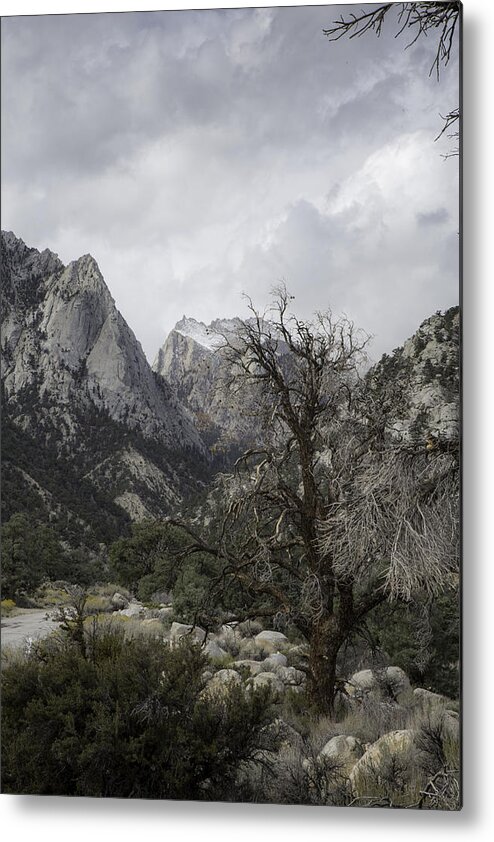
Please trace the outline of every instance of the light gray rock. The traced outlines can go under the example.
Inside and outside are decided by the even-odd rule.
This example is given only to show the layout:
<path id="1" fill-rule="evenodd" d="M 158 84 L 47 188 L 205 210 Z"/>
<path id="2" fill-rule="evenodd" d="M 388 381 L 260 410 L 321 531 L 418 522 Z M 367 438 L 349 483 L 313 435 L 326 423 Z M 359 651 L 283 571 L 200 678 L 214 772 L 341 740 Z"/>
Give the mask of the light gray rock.
<path id="1" fill-rule="evenodd" d="M 256 675 L 263 671 L 263 662 L 246 659 L 241 659 L 236 661 L 232 664 L 232 668 L 236 669 L 237 668 L 244 667 L 249 670 L 251 675 Z"/>
<path id="2" fill-rule="evenodd" d="M 241 657 L 244 658 L 254 660 L 261 660 L 266 651 L 262 642 L 258 642 L 254 639 L 249 638 L 247 639 L 238 640 L 238 651 Z"/>
<path id="3" fill-rule="evenodd" d="M 243 638 L 251 638 L 255 636 L 258 632 L 262 630 L 263 626 L 259 621 L 253 620 L 248 620 L 238 624 L 237 629 L 237 633 Z"/>
<path id="4" fill-rule="evenodd" d="M 255 413 L 248 410 L 254 407 L 256 399 L 247 386 L 237 396 L 225 388 L 225 380 L 229 374 L 232 366 L 221 348 L 225 346 L 225 335 L 234 342 L 235 332 L 241 324 L 239 319 L 217 319 L 207 325 L 192 318 L 184 316 L 170 333 L 154 361 L 153 369 L 174 386 L 181 400 L 186 404 L 215 443 L 221 444 L 236 441 L 244 447 L 254 442 L 261 428 L 255 421 Z"/>
<path id="5" fill-rule="evenodd" d="M 438 708 L 443 708 L 448 704 L 449 700 L 445 696 L 433 692 L 424 688 L 415 688 L 413 692 L 414 697 L 423 709 L 428 709 L 430 710 Z"/>
<path id="6" fill-rule="evenodd" d="M 204 648 L 205 653 L 211 658 L 216 659 L 220 659 L 228 657 L 228 653 L 223 649 L 219 645 L 215 640 L 209 640 Z"/>
<path id="7" fill-rule="evenodd" d="M 238 642 L 242 636 L 238 629 L 238 624 L 223 624 L 220 628 L 218 635 L 218 639 L 227 642 Z"/>
<path id="8" fill-rule="evenodd" d="M 232 669 L 219 669 L 208 682 L 201 694 L 201 698 L 216 699 L 224 699 L 231 691 L 235 687 L 242 686 L 242 680 L 238 672 Z"/>
<path id="9" fill-rule="evenodd" d="M 405 341 L 402 347 L 396 349 L 391 356 L 397 378 L 401 377 L 405 387 L 402 397 L 389 419 L 394 430 L 405 440 L 422 436 L 425 445 L 428 434 L 432 433 L 445 443 L 458 437 L 459 427 L 459 310 L 456 306 L 445 314 L 437 313 L 425 320 L 413 336 Z M 379 371 L 379 363 L 373 369 Z"/>
<path id="10" fill-rule="evenodd" d="M 443 728 L 447 736 L 451 739 L 456 740 L 460 740 L 460 721 L 459 712 L 447 709 L 443 712 L 442 721 Z"/>
<path id="11" fill-rule="evenodd" d="M 113 594 L 111 601 L 111 605 L 114 610 L 122 610 L 129 606 L 129 600 L 118 592 Z"/>
<path id="12" fill-rule="evenodd" d="M 319 761 L 329 761 L 336 764 L 342 773 L 347 776 L 353 768 L 358 760 L 363 756 L 364 750 L 360 742 L 352 736 L 343 735 L 339 735 L 330 739 L 325 745 L 317 757 Z"/>
<path id="13" fill-rule="evenodd" d="M 369 781 L 375 782 L 379 775 L 380 770 L 389 762 L 395 762 L 407 769 L 410 764 L 410 760 L 414 744 L 414 732 L 406 729 L 386 733 L 374 743 L 370 745 L 362 756 L 355 764 L 350 773 L 350 784 L 354 794 L 357 798 L 368 793 Z"/>
<path id="14" fill-rule="evenodd" d="M 273 652 L 269 657 L 264 660 L 263 664 L 267 671 L 272 671 L 275 666 L 287 666 L 288 662 L 287 658 L 284 654 L 277 652 Z"/>
<path id="15" fill-rule="evenodd" d="M 163 634 L 163 627 L 160 619 L 156 618 L 147 618 L 141 621 L 141 625 L 145 628 L 149 630 L 154 630 L 158 633 Z"/>
<path id="16" fill-rule="evenodd" d="M 193 626 L 189 624 L 185 624 L 176 622 L 173 622 L 170 630 L 170 640 L 175 643 L 185 636 L 196 642 L 203 643 L 206 636 L 206 632 L 198 626 Z"/>
<path id="17" fill-rule="evenodd" d="M 286 686 L 301 687 L 306 681 L 306 674 L 300 670 L 298 670 L 294 667 L 291 667 L 276 665 L 273 670 L 276 675 L 281 679 Z"/>
<path id="18" fill-rule="evenodd" d="M 173 606 L 164 606 L 158 609 L 158 613 L 162 621 L 166 621 L 170 619 L 173 614 L 174 608 L 173 610 Z"/>
<path id="19" fill-rule="evenodd" d="M 131 601 L 127 607 L 119 612 L 122 616 L 126 616 L 130 618 L 138 617 L 143 614 L 145 610 L 143 605 L 139 602 L 135 601 Z"/>
<path id="20" fill-rule="evenodd" d="M 272 630 L 263 630 L 256 635 L 254 639 L 255 643 L 262 648 L 262 650 L 272 653 L 276 652 L 282 644 L 288 644 L 289 642 L 286 636 L 280 632 Z"/>
<path id="21" fill-rule="evenodd" d="M 216 683 L 227 684 L 234 683 L 232 684 L 238 685 L 242 683 L 241 677 L 239 675 L 235 670 L 231 669 L 220 669 L 214 674 L 213 678 Z"/>
<path id="22" fill-rule="evenodd" d="M 261 730 L 273 740 L 273 745 L 278 747 L 278 751 L 288 748 L 296 748 L 299 752 L 303 750 L 304 745 L 304 741 L 300 733 L 296 731 L 293 727 L 279 716 Z"/>
<path id="23" fill-rule="evenodd" d="M 410 682 L 404 671 L 400 667 L 394 666 L 390 666 L 374 670 L 368 669 L 359 671 L 353 675 L 350 680 L 345 686 L 347 693 L 351 696 L 359 697 L 371 693 L 381 698 L 385 698 L 389 695 L 396 698 L 410 690 Z"/>
<path id="24" fill-rule="evenodd" d="M 283 693 L 284 689 L 284 685 L 280 678 L 273 673 L 267 672 L 256 674 L 252 680 L 254 688 L 258 688 L 267 686 L 274 692 L 275 696 L 280 697 Z"/>

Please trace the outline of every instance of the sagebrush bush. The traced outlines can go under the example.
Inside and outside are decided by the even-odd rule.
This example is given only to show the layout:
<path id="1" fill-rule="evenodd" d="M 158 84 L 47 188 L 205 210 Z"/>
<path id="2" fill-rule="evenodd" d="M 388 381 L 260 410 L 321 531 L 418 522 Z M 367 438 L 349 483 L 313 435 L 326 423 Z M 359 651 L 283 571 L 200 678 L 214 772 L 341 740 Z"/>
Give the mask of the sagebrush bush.
<path id="1" fill-rule="evenodd" d="M 108 613 L 112 611 L 111 600 L 107 597 L 100 595 L 89 594 L 86 600 L 85 606 L 85 610 L 88 615 Z"/>
<path id="2" fill-rule="evenodd" d="M 156 640 L 125 636 L 123 629 L 102 627 L 87 637 L 83 648 L 66 634 L 38 644 L 31 655 L 2 670 L 2 770 L 4 791 L 10 793 L 193 799 L 236 798 L 235 781 L 238 764 L 254 761 L 263 747 L 263 729 L 273 716 L 267 690 L 245 693 L 244 687 L 233 688 L 219 700 L 206 700 L 200 696 L 204 685 L 203 672 L 206 660 L 199 647 L 185 641 L 171 649 Z"/>
<path id="3" fill-rule="evenodd" d="M 12 611 L 16 608 L 16 604 L 14 600 L 10 599 L 1 599 L 0 604 L 1 616 L 7 616 L 12 613 Z"/>

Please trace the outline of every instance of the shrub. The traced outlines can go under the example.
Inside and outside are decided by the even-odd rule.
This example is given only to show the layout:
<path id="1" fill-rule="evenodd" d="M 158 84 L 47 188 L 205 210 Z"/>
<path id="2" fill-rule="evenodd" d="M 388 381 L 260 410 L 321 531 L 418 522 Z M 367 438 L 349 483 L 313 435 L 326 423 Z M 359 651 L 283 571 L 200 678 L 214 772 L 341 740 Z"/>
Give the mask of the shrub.
<path id="1" fill-rule="evenodd" d="M 92 594 L 87 597 L 85 605 L 85 611 L 88 615 L 108 613 L 112 611 L 111 601 L 108 597 L 97 595 L 92 595 Z"/>
<path id="2" fill-rule="evenodd" d="M 4 599 L 0 601 L 1 616 L 9 616 L 15 608 L 16 604 L 14 600 L 10 599 Z"/>
<path id="3" fill-rule="evenodd" d="M 13 793 L 153 798 L 208 799 L 234 797 L 237 768 L 242 762 L 254 762 L 263 745 L 263 729 L 272 716 L 267 691 L 246 694 L 243 687 L 233 688 L 226 696 L 211 702 L 199 696 L 205 684 L 202 675 L 206 660 L 199 647 L 185 641 L 171 649 L 152 639 L 126 637 L 122 628 L 97 626 L 86 641 L 85 652 L 65 635 L 57 642 L 39 643 L 31 655 L 3 671 L 2 740 L 3 791 Z"/>

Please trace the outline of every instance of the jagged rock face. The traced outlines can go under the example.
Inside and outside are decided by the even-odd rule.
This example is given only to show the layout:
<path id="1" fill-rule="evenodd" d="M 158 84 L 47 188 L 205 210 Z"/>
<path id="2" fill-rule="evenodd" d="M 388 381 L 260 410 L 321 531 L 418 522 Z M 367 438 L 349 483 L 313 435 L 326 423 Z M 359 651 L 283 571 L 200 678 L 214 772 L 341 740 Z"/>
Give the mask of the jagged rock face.
<path id="1" fill-rule="evenodd" d="M 459 433 L 460 393 L 459 373 L 460 369 L 460 315 L 458 307 L 452 307 L 444 313 L 436 313 L 422 323 L 416 333 L 390 355 L 385 355 L 371 370 L 368 376 L 383 387 L 383 395 L 387 394 L 390 401 L 390 421 L 393 435 L 406 441 L 416 440 L 437 439 L 448 442 L 458 438 Z"/>
<path id="2" fill-rule="evenodd" d="M 459 311 L 457 307 L 426 319 L 416 333 L 390 355 L 386 355 L 368 371 L 367 379 L 378 384 L 381 411 L 386 401 L 388 427 L 396 437 L 406 440 L 426 437 L 430 434 L 446 440 L 457 437 L 459 422 Z M 232 338 L 241 323 L 239 319 L 213 321 L 209 326 L 185 316 L 171 332 L 157 355 L 153 368 L 175 386 L 180 397 L 193 412 L 197 423 L 214 449 L 236 442 L 240 450 L 254 443 L 260 431 L 259 421 L 255 417 L 257 406 L 254 395 L 243 389 L 238 395 L 232 394 L 227 385 L 231 372 L 224 354 L 225 335 Z"/>
<path id="3" fill-rule="evenodd" d="M 181 498 L 185 486 L 194 486 L 194 459 L 204 468 L 206 449 L 189 411 L 182 405 L 171 385 L 152 371 L 137 340 L 116 307 L 95 260 L 88 254 L 66 266 L 51 252 L 29 248 L 11 232 L 2 233 L 2 382 L 5 422 L 20 454 L 24 448 L 18 442 L 35 442 L 41 454 L 48 447 L 53 458 L 67 459 L 77 476 L 108 496 L 134 520 L 146 516 L 159 517 Z M 13 459 L 11 469 L 34 489 L 43 484 L 39 475 L 31 478 L 29 466 Z"/>
<path id="4" fill-rule="evenodd" d="M 72 400 L 106 411 L 112 419 L 137 429 L 144 435 L 159 437 L 164 443 L 203 450 L 203 444 L 190 416 L 164 381 L 155 377 L 136 338 L 117 309 L 95 260 L 88 254 L 64 267 L 55 254 L 29 249 L 10 233 L 2 237 L 4 286 L 3 291 L 5 320 L 2 326 L 3 380 L 7 401 L 15 401 L 23 389 L 34 386 L 40 397 L 56 395 L 57 404 L 70 404 Z"/>
<path id="5" fill-rule="evenodd" d="M 410 379 L 409 411 L 416 425 L 441 438 L 451 439 L 459 435 L 459 353 L 459 308 L 453 308 L 443 314 L 438 313 L 424 321 L 415 335 L 403 344 L 403 359 L 412 362 L 413 368 Z"/>
<path id="6" fill-rule="evenodd" d="M 228 386 L 232 367 L 225 357 L 225 338 L 233 339 L 242 322 L 238 319 L 216 319 L 209 325 L 184 316 L 170 333 L 154 361 L 153 370 L 162 376 L 176 388 L 178 396 L 193 412 L 196 424 L 214 452 L 227 451 L 236 446 L 241 449 L 255 442 L 259 424 L 256 420 L 256 407 L 245 389 L 237 396 Z"/>

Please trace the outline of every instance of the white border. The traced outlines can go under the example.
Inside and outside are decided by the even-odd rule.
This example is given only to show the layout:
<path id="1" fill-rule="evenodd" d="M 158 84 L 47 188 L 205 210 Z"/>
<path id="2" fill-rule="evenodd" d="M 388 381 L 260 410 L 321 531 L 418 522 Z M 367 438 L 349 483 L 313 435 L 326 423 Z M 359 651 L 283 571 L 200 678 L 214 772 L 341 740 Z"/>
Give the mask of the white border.
<path id="1" fill-rule="evenodd" d="M 306 840 L 327 842 L 337 834 L 346 840 L 362 836 L 366 842 L 389 839 L 416 842 L 418 834 L 435 840 L 484 839 L 494 816 L 493 768 L 494 696 L 493 684 L 494 668 L 490 617 L 494 612 L 494 559 L 488 551 L 492 542 L 490 531 L 493 456 L 492 415 L 488 402 L 492 385 L 492 360 L 494 309 L 494 277 L 486 275 L 494 232 L 488 204 L 494 189 L 493 158 L 492 92 L 494 40 L 492 0 L 464 0 L 465 147 L 464 154 L 464 633 L 464 702 L 464 787 L 465 805 L 462 813 L 446 814 L 395 811 L 236 805 L 22 797 L 1 795 L 0 802 L 0 823 L 4 839 L 25 839 L 40 842 L 79 842 L 108 838 L 120 842 L 156 834 L 158 839 L 182 841 L 218 839 L 250 842 Z M 208 8 L 224 4 L 207 2 L 143 3 L 121 0 L 38 1 L 0 0 L 1 15 L 192 8 Z M 225 1 L 224 6 L 267 5 L 299 5 L 293 2 L 246 3 Z"/>

